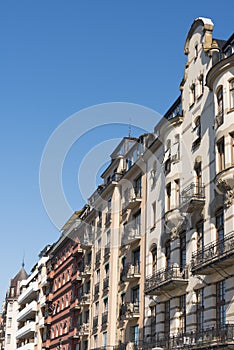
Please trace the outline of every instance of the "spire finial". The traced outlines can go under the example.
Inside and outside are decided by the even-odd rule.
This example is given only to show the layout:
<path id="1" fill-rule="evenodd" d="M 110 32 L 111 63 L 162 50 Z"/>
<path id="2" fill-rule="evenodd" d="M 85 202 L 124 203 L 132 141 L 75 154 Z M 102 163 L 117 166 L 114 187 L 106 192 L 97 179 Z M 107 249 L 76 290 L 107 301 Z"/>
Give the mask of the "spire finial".
<path id="1" fill-rule="evenodd" d="M 23 253 L 22 266 L 23 269 L 25 265 L 25 253 Z"/>
<path id="2" fill-rule="evenodd" d="M 129 118 L 129 128 L 128 137 L 131 137 L 132 127 L 131 122 L 131 118 Z"/>

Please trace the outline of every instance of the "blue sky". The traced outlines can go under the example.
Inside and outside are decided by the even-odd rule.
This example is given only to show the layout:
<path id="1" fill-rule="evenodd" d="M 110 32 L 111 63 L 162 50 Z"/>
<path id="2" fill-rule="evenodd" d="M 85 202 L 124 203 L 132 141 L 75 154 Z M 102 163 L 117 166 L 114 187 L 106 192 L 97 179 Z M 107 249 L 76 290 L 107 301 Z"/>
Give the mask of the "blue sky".
<path id="1" fill-rule="evenodd" d="M 71 115 L 92 105 L 116 101 L 135 103 L 151 108 L 163 114 L 179 94 L 179 84 L 182 78 L 185 59 L 183 48 L 187 33 L 194 19 L 199 16 L 210 17 L 215 24 L 214 37 L 226 39 L 233 33 L 233 0 L 220 2 L 199 0 L 195 2 L 179 1 L 144 1 L 132 0 L 106 1 L 52 0 L 48 1 L 11 0 L 0 2 L 0 43 L 1 61 L 0 70 L 1 162 L 0 182 L 1 190 L 1 209 L 0 299 L 3 299 L 10 278 L 16 274 L 20 267 L 24 253 L 28 272 L 37 260 L 37 254 L 46 244 L 55 241 L 59 235 L 58 229 L 53 226 L 43 206 L 40 195 L 39 178 L 40 159 L 47 141 L 55 128 Z M 71 149 L 65 163 L 63 177 L 63 183 L 67 198 L 74 210 L 79 209 L 84 203 L 77 187 L 77 170 L 86 152 L 97 143 L 108 138 L 125 136 L 129 133 L 126 125 L 118 128 L 106 128 L 101 133 L 98 128 L 86 136 Z M 132 133 L 138 133 L 133 127 Z"/>

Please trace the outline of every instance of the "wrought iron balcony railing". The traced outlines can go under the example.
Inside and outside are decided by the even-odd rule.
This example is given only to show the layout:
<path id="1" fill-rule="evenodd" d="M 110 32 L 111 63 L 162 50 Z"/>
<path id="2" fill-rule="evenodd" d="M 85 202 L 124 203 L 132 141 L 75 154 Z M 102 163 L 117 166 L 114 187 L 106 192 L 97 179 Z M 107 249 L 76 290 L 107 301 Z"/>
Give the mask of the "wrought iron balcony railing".
<path id="1" fill-rule="evenodd" d="M 195 183 L 191 183 L 191 184 L 182 190 L 180 199 L 181 201 L 181 207 L 186 209 L 186 211 L 191 212 L 194 210 L 203 206 L 205 202 L 205 187 L 206 186 Z"/>
<path id="2" fill-rule="evenodd" d="M 188 268 L 186 267 L 182 268 L 176 265 L 172 265 L 172 266 L 160 270 L 154 274 L 147 277 L 146 276 L 145 287 L 145 293 L 154 295 L 161 294 L 161 291 L 165 290 L 169 290 L 173 289 L 174 290 L 177 288 L 187 284 L 188 282 Z"/>
<path id="3" fill-rule="evenodd" d="M 211 265 L 219 265 L 223 267 L 225 264 L 228 265 L 230 264 L 230 258 L 234 258 L 234 230 L 224 237 L 224 239 L 213 242 L 208 244 L 202 248 L 198 250 L 192 254 L 191 267 L 191 271 L 195 274 L 201 272 L 204 274 L 208 274 L 212 273 Z"/>
<path id="4" fill-rule="evenodd" d="M 107 276 L 103 281 L 103 292 L 106 292 L 109 288 L 109 276 Z"/>

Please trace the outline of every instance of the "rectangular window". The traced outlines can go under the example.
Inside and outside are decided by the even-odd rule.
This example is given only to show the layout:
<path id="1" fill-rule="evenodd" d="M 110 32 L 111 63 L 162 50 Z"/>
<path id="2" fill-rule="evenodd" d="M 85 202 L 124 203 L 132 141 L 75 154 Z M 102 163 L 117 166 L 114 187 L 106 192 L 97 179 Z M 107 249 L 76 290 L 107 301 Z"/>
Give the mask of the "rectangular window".
<path id="1" fill-rule="evenodd" d="M 217 241 L 218 245 L 217 250 L 218 250 L 217 252 L 218 254 L 222 254 L 224 250 L 224 215 L 223 208 L 216 213 L 216 225 Z"/>
<path id="2" fill-rule="evenodd" d="M 202 332 L 204 329 L 204 288 L 201 289 L 197 290 L 196 291 L 196 324 L 197 332 Z"/>
<path id="3" fill-rule="evenodd" d="M 12 318 L 10 318 L 12 317 L 8 318 L 8 326 L 9 328 L 12 327 Z"/>
<path id="4" fill-rule="evenodd" d="M 171 208 L 171 183 L 169 183 L 166 187 L 166 211 L 169 211 Z"/>
<path id="5" fill-rule="evenodd" d="M 180 238 L 180 266 L 181 272 L 183 271 L 186 266 L 186 233 L 185 231 L 181 233 Z"/>
<path id="6" fill-rule="evenodd" d="M 131 341 L 134 342 L 134 343 L 137 347 L 139 343 L 139 327 L 137 324 L 135 327 L 134 325 L 131 329 Z"/>
<path id="7" fill-rule="evenodd" d="M 141 198 L 142 196 L 142 180 L 141 176 L 135 180 L 135 184 L 134 189 L 135 195 L 137 198 Z"/>
<path id="8" fill-rule="evenodd" d="M 185 294 L 179 297 L 180 320 L 180 331 L 181 333 L 185 333 L 186 331 L 186 294 Z"/>
<path id="9" fill-rule="evenodd" d="M 216 319 L 217 327 L 220 328 L 224 327 L 226 323 L 226 284 L 225 280 L 224 280 L 217 283 L 216 284 Z"/>
<path id="10" fill-rule="evenodd" d="M 139 211 L 138 213 L 134 215 L 135 232 L 138 235 L 142 234 L 141 233 L 141 212 Z"/>
<path id="11" fill-rule="evenodd" d="M 233 109 L 234 107 L 234 79 L 233 79 L 229 82 L 230 96 L 230 108 Z"/>
<path id="12" fill-rule="evenodd" d="M 192 106 L 195 102 L 196 97 L 196 93 L 195 84 L 192 84 L 191 88 L 190 86 L 190 106 Z"/>
<path id="13" fill-rule="evenodd" d="M 224 138 L 223 138 L 217 143 L 218 159 L 218 171 L 220 172 L 224 170 L 225 168 L 225 153 L 224 142 Z"/>
<path id="14" fill-rule="evenodd" d="M 197 231 L 197 250 L 199 250 L 202 254 L 204 247 L 204 222 L 202 221 L 203 222 L 199 222 L 196 227 Z"/>
<path id="15" fill-rule="evenodd" d="M 7 344 L 10 344 L 11 342 L 11 334 L 7 334 Z"/>
<path id="16" fill-rule="evenodd" d="M 9 312 L 12 312 L 13 310 L 13 302 L 9 302 L 8 307 Z"/>
<path id="17" fill-rule="evenodd" d="M 136 287 L 132 288 L 131 298 L 131 302 L 135 305 L 139 305 L 139 286 L 137 285 Z"/>
<path id="18" fill-rule="evenodd" d="M 180 181 L 181 180 L 177 179 L 175 181 L 175 201 L 176 207 L 179 207 L 180 203 Z"/>
<path id="19" fill-rule="evenodd" d="M 218 112 L 216 118 L 216 122 L 218 128 L 222 123 L 223 125 L 223 89 L 224 88 L 220 87 L 217 93 L 217 100 Z"/>

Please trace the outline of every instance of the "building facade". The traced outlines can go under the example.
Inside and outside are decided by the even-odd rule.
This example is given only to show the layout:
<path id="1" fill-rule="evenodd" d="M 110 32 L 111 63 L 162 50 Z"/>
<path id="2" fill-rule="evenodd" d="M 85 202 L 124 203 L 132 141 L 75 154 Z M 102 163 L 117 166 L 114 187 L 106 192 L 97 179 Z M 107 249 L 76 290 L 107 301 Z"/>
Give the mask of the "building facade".
<path id="1" fill-rule="evenodd" d="M 111 154 L 110 164 L 102 174 L 102 182 L 91 196 L 82 210 L 75 212 L 62 229 L 62 234 L 56 243 L 46 251 L 30 277 L 21 284 L 21 294 L 18 301 L 21 309 L 18 316 L 19 328 L 17 338 L 22 348 L 30 342 L 35 349 L 83 350 L 94 349 L 153 349 L 234 347 L 234 309 L 233 296 L 234 273 L 232 264 L 234 255 L 234 208 L 233 203 L 234 167 L 234 35 L 226 41 L 213 38 L 213 22 L 206 18 L 199 18 L 194 21 L 187 35 L 184 51 L 187 58 L 179 96 L 152 131 L 137 138 L 125 137 Z M 32 341 L 21 332 L 30 322 L 34 322 L 34 333 Z M 37 284 L 34 294 L 27 293 L 35 279 Z M 25 311 L 32 303 L 34 307 L 26 317 Z"/>

